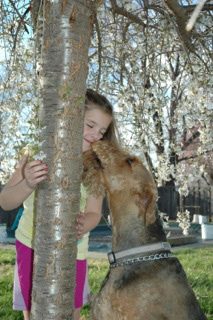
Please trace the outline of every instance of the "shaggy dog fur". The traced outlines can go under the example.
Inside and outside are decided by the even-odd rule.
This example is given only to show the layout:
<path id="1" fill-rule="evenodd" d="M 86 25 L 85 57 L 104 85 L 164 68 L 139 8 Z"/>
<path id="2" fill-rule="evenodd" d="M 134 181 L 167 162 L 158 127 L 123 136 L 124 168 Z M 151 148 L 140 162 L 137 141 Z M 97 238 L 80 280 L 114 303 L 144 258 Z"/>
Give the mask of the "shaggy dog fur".
<path id="1" fill-rule="evenodd" d="M 101 141 L 93 144 L 91 151 L 87 152 L 84 159 L 84 168 L 83 181 L 92 194 L 100 195 L 106 192 L 110 208 L 113 234 L 112 241 L 112 250 L 115 252 L 158 242 L 165 242 L 166 238 L 156 208 L 157 190 L 151 175 L 138 158 L 130 155 L 108 142 Z M 145 261 L 127 266 L 120 266 L 110 269 L 99 293 L 95 298 L 92 305 L 91 320 L 202 320 L 206 319 L 187 280 L 185 273 L 178 259 L 173 256 L 165 259 L 150 261 Z"/>

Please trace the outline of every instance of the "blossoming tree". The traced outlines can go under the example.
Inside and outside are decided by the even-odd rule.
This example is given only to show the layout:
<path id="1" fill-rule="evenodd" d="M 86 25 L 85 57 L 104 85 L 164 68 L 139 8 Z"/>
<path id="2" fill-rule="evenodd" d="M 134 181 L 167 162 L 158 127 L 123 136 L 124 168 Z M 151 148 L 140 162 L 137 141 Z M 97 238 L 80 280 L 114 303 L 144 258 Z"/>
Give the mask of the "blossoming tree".
<path id="1" fill-rule="evenodd" d="M 7 3 L 1 0 L 0 52 L 1 74 L 1 109 L 0 113 L 1 131 L 0 160 L 5 180 L 13 169 L 14 159 L 19 150 L 26 144 L 37 144 L 40 132 L 45 139 L 42 149 L 46 155 L 50 170 L 50 181 L 42 186 L 38 194 L 37 208 L 39 225 L 36 246 L 41 246 L 46 238 L 49 249 L 45 259 L 37 253 L 38 264 L 44 260 L 40 270 L 47 271 L 41 277 L 35 272 L 33 317 L 41 313 L 39 309 L 40 299 L 36 294 L 44 276 L 48 275 L 47 292 L 59 293 L 60 282 L 53 270 L 59 270 L 65 265 L 66 278 L 74 261 L 75 252 L 74 237 L 74 218 L 78 208 L 79 181 L 81 166 L 79 161 L 81 152 L 82 109 L 87 71 L 87 54 L 92 23 L 95 23 L 89 50 L 89 71 L 86 84 L 108 95 L 110 99 L 115 105 L 123 142 L 138 152 L 143 154 L 159 185 L 172 185 L 178 187 L 183 195 L 187 192 L 188 184 L 201 173 L 203 175 L 212 153 L 211 107 L 212 89 L 211 69 L 212 65 L 211 54 L 212 46 L 211 23 L 213 6 L 208 2 L 204 4 L 191 30 L 187 31 L 186 26 L 196 6 L 187 0 L 181 5 L 178 0 L 158 1 L 115 0 L 97 1 L 31 1 L 17 1 L 11 0 Z M 186 132 L 193 133 L 194 127 L 198 128 L 200 144 L 190 163 L 190 174 L 183 160 Z M 69 299 L 67 294 L 63 301 L 56 299 L 56 305 L 47 304 L 45 319 L 51 318 L 64 319 L 70 315 L 70 308 L 63 303 Z M 34 93 L 37 83 L 32 66 L 35 54 L 40 88 L 40 97 Z M 31 49 L 35 46 L 26 41 L 32 37 L 32 15 L 34 23 L 36 52 Z M 65 254 L 68 260 L 64 263 L 62 258 L 66 242 L 73 251 Z M 39 108 L 41 114 L 40 129 L 37 120 Z M 203 167 L 199 168 L 204 156 L 206 158 Z M 53 236 L 59 231 L 60 239 Z M 71 210 L 72 214 L 68 215 L 68 206 Z M 56 279 L 57 285 L 51 286 Z M 68 228 L 62 228 L 66 223 Z M 49 262 L 55 261 L 55 265 Z"/>

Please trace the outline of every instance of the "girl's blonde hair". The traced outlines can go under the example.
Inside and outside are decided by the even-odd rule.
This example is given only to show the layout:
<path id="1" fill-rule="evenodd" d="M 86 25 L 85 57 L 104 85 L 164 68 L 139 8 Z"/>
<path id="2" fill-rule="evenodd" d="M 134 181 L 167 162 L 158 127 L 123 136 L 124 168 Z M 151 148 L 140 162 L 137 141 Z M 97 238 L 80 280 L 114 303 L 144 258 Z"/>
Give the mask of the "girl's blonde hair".
<path id="1" fill-rule="evenodd" d="M 111 141 L 116 144 L 119 144 L 119 136 L 117 128 L 112 105 L 106 97 L 91 89 L 87 89 L 86 93 L 85 102 L 85 111 L 94 109 L 96 108 L 111 116 L 112 117 L 112 121 L 102 139 L 103 140 L 107 140 Z"/>

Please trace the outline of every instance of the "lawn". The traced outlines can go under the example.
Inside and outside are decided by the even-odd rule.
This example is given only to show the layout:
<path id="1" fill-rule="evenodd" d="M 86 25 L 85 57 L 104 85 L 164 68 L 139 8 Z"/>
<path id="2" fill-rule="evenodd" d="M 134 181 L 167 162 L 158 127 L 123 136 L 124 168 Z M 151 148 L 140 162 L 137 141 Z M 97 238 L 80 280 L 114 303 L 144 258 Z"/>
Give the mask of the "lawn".
<path id="1" fill-rule="evenodd" d="M 203 310 L 206 313 L 208 320 L 213 320 L 213 257 L 213 246 L 200 249 L 187 249 L 176 252 L 175 254 L 180 260 L 184 268 L 190 282 Z M 12 311 L 12 297 L 13 275 L 13 271 L 15 260 L 15 253 L 13 249 L 0 249 L 0 320 L 21 320 L 23 315 L 19 312 Z M 89 279 L 92 292 L 95 293 L 99 290 L 100 285 L 106 274 L 108 268 L 108 264 L 106 261 L 94 260 L 89 260 Z M 89 307 L 85 307 L 82 313 L 85 317 L 85 319 L 89 319 Z"/>

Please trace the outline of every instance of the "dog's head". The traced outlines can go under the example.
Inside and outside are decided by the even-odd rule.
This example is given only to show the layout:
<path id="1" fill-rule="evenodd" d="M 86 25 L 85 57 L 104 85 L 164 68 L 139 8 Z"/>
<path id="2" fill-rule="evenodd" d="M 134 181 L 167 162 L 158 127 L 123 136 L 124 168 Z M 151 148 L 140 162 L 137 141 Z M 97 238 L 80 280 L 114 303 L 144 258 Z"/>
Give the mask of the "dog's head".
<path id="1" fill-rule="evenodd" d="M 155 210 L 157 194 L 155 184 L 151 175 L 139 158 L 131 155 L 108 141 L 100 141 L 92 144 L 92 149 L 84 154 L 84 165 L 83 182 L 89 189 L 91 193 L 99 195 L 107 192 L 110 201 L 112 197 L 121 199 L 120 195 L 122 195 L 122 199 L 133 201 L 140 208 L 139 212 L 142 215 L 146 225 L 151 224 L 155 221 Z"/>

